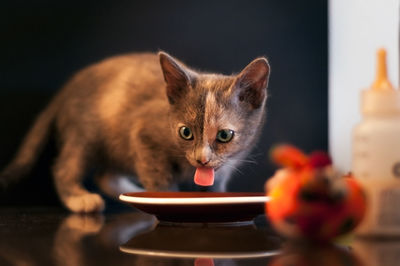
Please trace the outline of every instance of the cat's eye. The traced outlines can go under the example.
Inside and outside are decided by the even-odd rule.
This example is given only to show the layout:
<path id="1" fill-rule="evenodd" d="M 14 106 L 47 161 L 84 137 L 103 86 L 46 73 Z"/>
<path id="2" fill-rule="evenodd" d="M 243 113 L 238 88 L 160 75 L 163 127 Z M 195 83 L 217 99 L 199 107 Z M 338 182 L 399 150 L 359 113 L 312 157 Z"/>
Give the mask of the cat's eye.
<path id="1" fill-rule="evenodd" d="M 232 140 L 232 139 L 234 135 L 234 131 L 229 129 L 224 129 L 219 131 L 218 131 L 216 139 L 220 142 L 222 143 L 226 143 Z"/>
<path id="2" fill-rule="evenodd" d="M 188 140 L 192 140 L 193 138 L 193 134 L 190 128 L 186 127 L 187 126 L 182 126 L 181 128 L 180 126 L 179 133 L 180 135 L 183 139 Z"/>

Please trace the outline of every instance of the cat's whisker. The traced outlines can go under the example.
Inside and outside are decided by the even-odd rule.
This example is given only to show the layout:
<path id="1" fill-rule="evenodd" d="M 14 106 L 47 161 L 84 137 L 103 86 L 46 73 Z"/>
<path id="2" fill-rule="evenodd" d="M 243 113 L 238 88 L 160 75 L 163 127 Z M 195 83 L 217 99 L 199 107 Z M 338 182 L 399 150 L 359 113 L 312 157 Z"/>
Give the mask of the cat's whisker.
<path id="1" fill-rule="evenodd" d="M 248 163 L 256 165 L 259 163 L 255 160 L 249 159 L 239 159 L 236 161 L 243 163 Z"/>
<path id="2" fill-rule="evenodd" d="M 255 159 L 259 159 L 260 157 L 265 155 L 265 152 L 263 151 L 256 150 L 256 151 L 249 155 L 248 154 L 248 158 Z"/>
<path id="3" fill-rule="evenodd" d="M 230 162 L 226 162 L 223 164 L 229 167 L 240 174 L 243 175 L 243 172 L 237 167 L 233 164 L 230 163 Z"/>

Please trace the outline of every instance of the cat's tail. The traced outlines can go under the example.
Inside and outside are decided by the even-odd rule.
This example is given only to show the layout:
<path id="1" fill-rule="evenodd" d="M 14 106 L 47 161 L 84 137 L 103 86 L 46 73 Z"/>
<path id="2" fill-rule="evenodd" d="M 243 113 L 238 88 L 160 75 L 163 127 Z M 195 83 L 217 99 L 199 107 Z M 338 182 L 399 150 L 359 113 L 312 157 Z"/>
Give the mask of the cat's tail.
<path id="1" fill-rule="evenodd" d="M 28 174 L 35 163 L 38 156 L 46 142 L 49 134 L 51 125 L 54 120 L 58 107 L 58 102 L 55 98 L 39 115 L 25 138 L 16 155 L 9 165 L 0 173 L 0 189 L 4 189 L 10 185 L 17 182 Z"/>

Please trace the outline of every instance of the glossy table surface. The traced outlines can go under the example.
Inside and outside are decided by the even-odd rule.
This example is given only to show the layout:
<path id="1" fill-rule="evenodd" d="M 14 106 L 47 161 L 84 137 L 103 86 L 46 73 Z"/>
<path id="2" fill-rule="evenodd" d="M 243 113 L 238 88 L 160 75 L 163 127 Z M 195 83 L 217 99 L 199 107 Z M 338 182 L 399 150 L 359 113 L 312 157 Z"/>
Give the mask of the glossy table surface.
<path id="1" fill-rule="evenodd" d="M 339 265 L 400 265 L 400 241 L 371 241 L 361 240 L 351 241 L 352 244 L 330 245 L 295 243 L 284 240 L 275 234 L 268 224 L 264 216 L 257 217 L 254 224 L 222 226 L 203 224 L 176 225 L 159 223 L 153 216 L 132 209 L 119 212 L 92 215 L 72 214 L 57 208 L 37 208 L 1 207 L 0 212 L 0 265 L 199 265 Z"/>

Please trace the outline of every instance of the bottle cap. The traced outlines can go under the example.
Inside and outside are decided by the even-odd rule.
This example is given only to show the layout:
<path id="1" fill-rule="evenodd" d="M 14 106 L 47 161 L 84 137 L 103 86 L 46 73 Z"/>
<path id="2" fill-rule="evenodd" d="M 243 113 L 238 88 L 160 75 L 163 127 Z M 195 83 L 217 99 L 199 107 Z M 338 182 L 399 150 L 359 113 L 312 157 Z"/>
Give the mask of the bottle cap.
<path id="1" fill-rule="evenodd" d="M 376 77 L 370 88 L 362 92 L 362 101 L 361 112 L 364 114 L 385 114 L 389 115 L 391 114 L 400 113 L 400 91 L 394 89 L 387 76 L 386 55 L 386 50 L 382 48 L 377 51 Z"/>

